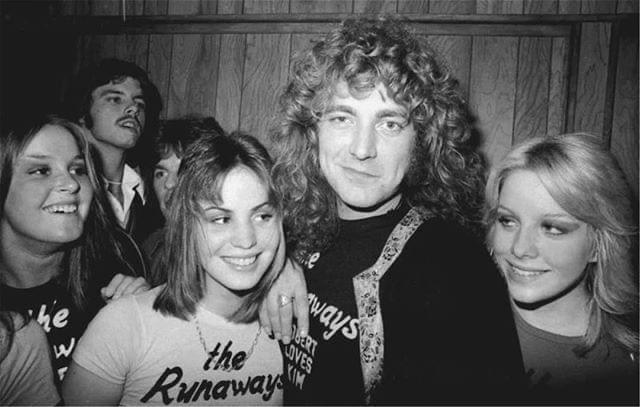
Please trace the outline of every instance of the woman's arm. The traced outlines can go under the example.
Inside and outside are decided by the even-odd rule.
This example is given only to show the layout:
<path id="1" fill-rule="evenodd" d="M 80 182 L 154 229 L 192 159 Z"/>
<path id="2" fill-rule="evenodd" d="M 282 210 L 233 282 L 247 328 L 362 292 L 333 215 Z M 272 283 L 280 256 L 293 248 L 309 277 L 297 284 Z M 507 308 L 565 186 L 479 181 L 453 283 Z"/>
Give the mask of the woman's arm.
<path id="1" fill-rule="evenodd" d="M 65 404 L 70 405 L 117 405 L 121 400 L 123 389 L 123 385 L 109 382 L 100 377 L 79 365 L 73 360 L 62 384 L 62 396 Z"/>

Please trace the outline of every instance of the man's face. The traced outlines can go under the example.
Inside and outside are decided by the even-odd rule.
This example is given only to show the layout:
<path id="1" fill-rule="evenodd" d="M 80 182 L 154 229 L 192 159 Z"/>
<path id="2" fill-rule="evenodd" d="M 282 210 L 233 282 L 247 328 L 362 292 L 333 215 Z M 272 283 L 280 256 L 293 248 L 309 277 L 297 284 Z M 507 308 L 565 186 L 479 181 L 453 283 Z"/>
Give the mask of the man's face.
<path id="1" fill-rule="evenodd" d="M 320 167 L 327 180 L 338 196 L 338 208 L 339 216 L 344 219 L 361 219 L 385 213 L 396 206 L 400 199 L 399 187 L 409 167 L 416 132 L 409 120 L 409 112 L 390 98 L 384 85 L 379 84 L 369 93 L 357 98 L 351 95 L 345 83 L 339 83 L 327 109 L 318 124 L 318 142 Z"/>
<path id="2" fill-rule="evenodd" d="M 144 129 L 145 123 L 145 102 L 139 82 L 133 78 L 127 77 L 123 81 L 109 83 L 96 88 L 92 93 L 92 102 L 89 113 L 93 122 L 90 131 L 92 140 L 99 148 L 113 148 L 121 150 L 128 150 L 135 146 Z"/>

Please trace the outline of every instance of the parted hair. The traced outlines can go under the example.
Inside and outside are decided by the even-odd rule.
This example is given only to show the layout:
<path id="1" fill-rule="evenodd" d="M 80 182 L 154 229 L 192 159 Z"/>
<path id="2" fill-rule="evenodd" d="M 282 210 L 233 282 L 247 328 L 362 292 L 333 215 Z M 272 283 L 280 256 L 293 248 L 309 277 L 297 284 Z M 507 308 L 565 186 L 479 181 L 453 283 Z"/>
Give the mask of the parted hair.
<path id="1" fill-rule="evenodd" d="M 410 165 L 401 185 L 401 192 L 411 205 L 423 207 L 434 215 L 451 219 L 465 225 L 475 227 L 481 224 L 483 176 L 483 161 L 477 150 L 477 138 L 471 127 L 472 119 L 457 83 L 424 38 L 414 34 L 400 21 L 385 16 L 376 20 L 349 19 L 316 43 L 295 57 L 290 81 L 280 97 L 278 123 L 271 133 L 271 142 L 276 162 L 273 173 L 276 184 L 283 190 L 285 226 L 288 244 L 298 259 L 328 246 L 335 235 L 339 226 L 336 203 L 336 195 L 321 172 L 318 160 L 318 123 L 327 107 L 338 83 L 345 82 L 353 95 L 367 94 L 379 84 L 384 85 L 395 102 L 407 108 L 417 134 Z"/>
<path id="2" fill-rule="evenodd" d="M 638 353 L 638 304 L 637 269 L 634 265 L 632 253 L 637 247 L 637 221 L 633 210 L 631 193 L 622 171 L 614 157 L 597 137 L 584 132 L 533 138 L 517 146 L 491 170 L 486 187 L 486 205 L 485 218 L 490 242 L 495 228 L 500 191 L 505 179 L 515 170 L 525 170 L 534 172 L 550 195 L 567 213 L 587 224 L 596 259 L 587 266 L 585 278 L 587 289 L 591 297 L 589 305 L 590 319 L 582 352 L 586 352 L 593 347 L 599 338 L 608 335 L 631 352 Z"/>
<path id="3" fill-rule="evenodd" d="M 108 202 L 103 185 L 100 181 L 97 152 L 90 145 L 79 127 L 70 121 L 54 115 L 46 115 L 27 118 L 16 124 L 5 134 L 0 137 L 0 218 L 4 216 L 4 207 L 13 175 L 13 171 L 16 161 L 38 132 L 48 125 L 62 127 L 73 136 L 83 157 L 90 182 L 93 189 L 93 197 L 87 217 L 84 223 L 83 232 L 80 238 L 64 247 L 65 253 L 62 270 L 57 277 L 58 281 L 69 290 L 76 306 L 83 310 L 87 305 L 88 286 L 96 279 L 95 274 L 105 262 L 121 261 L 123 267 L 135 273 L 131 267 L 122 257 L 123 249 L 114 232 L 118 227 L 111 211 L 105 208 Z"/>
<path id="4" fill-rule="evenodd" d="M 269 201 L 277 212 L 277 216 L 281 219 L 280 195 L 271 179 L 272 160 L 264 146 L 252 136 L 239 133 L 213 135 L 205 134 L 188 146 L 184 153 L 180 167 L 177 183 L 169 206 L 164 235 L 165 249 L 162 253 L 159 261 L 153 266 L 162 268 L 161 272 L 166 274 L 167 282 L 154 302 L 154 308 L 162 313 L 187 320 L 195 313 L 197 304 L 204 296 L 206 288 L 206 271 L 202 268 L 198 253 L 197 230 L 200 220 L 204 216 L 200 201 L 221 202 L 221 190 L 227 175 L 234 169 L 242 167 L 249 169 L 263 182 L 267 189 Z M 245 296 L 243 303 L 230 319 L 235 322 L 249 322 L 257 319 L 259 306 L 278 275 L 279 271 L 276 267 L 269 267 L 255 288 Z"/>

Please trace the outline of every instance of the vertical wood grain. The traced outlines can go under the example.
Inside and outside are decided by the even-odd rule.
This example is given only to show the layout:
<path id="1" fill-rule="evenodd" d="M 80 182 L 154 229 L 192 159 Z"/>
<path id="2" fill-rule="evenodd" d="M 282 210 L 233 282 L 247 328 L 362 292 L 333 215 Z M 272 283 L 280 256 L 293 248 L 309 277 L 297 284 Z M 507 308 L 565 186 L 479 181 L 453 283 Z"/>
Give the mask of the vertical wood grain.
<path id="1" fill-rule="evenodd" d="M 217 14 L 218 10 L 218 4 L 217 0 L 200 0 L 200 14 L 205 15 L 213 15 Z"/>
<path id="2" fill-rule="evenodd" d="M 289 13 L 289 0 L 244 0 L 244 14 L 278 14 L 280 13 L 285 14 Z"/>
<path id="3" fill-rule="evenodd" d="M 215 113 L 215 117 L 223 128 L 227 131 L 233 131 L 238 129 L 240 124 L 240 108 L 242 101 L 242 90 L 245 49 L 245 34 L 226 34 L 221 35 L 220 48 L 220 55 L 218 69 L 218 86 L 216 96 Z"/>
<path id="4" fill-rule="evenodd" d="M 116 42 L 115 57 L 127 61 L 134 63 L 146 71 L 147 66 L 149 35 L 136 34 L 134 35 L 119 35 Z"/>
<path id="5" fill-rule="evenodd" d="M 482 148 L 489 163 L 491 164 L 502 158 L 511 148 L 514 114 L 516 69 L 518 39 L 511 37 L 474 37 L 470 85 L 470 106 L 477 119 L 477 127 L 483 137 L 483 144 Z"/>
<path id="6" fill-rule="evenodd" d="M 125 3 L 125 12 L 127 17 L 130 16 L 142 16 L 144 13 L 144 1 L 146 0 L 126 0 Z"/>
<path id="7" fill-rule="evenodd" d="M 610 23 L 583 23 L 581 33 L 580 55 L 574 127 L 576 131 L 586 131 L 601 134 L 603 130 L 604 110 L 608 65 L 610 30 Z"/>
<path id="8" fill-rule="evenodd" d="M 536 38 L 524 37 L 520 39 L 516 88 L 515 120 L 514 125 L 514 143 L 545 134 L 547 129 L 547 125 L 549 89 L 549 80 L 551 61 L 551 52 L 552 38 Z"/>
<path id="9" fill-rule="evenodd" d="M 95 36 L 90 36 L 87 45 L 86 43 L 90 62 L 97 62 L 102 59 L 107 58 L 112 58 L 116 56 L 116 44 L 119 38 L 117 35 L 93 35 Z"/>
<path id="10" fill-rule="evenodd" d="M 477 0 L 476 13 L 479 14 L 523 14 L 524 0 Z"/>
<path id="11" fill-rule="evenodd" d="M 263 143 L 267 144 L 267 132 L 273 122 L 273 117 L 277 107 L 277 99 L 287 79 L 289 62 L 290 34 L 248 34 L 247 39 L 246 55 L 243 78 L 243 87 L 240 128 L 259 138 Z"/>
<path id="12" fill-rule="evenodd" d="M 547 127 L 547 134 L 559 134 L 563 132 L 565 127 L 567 102 L 568 70 L 568 66 L 569 54 L 568 50 L 569 42 L 567 38 L 552 38 L 551 68 L 549 80 L 549 89 Z"/>
<path id="13" fill-rule="evenodd" d="M 242 14 L 243 8 L 243 0 L 218 0 L 217 9 L 217 14 Z"/>
<path id="14" fill-rule="evenodd" d="M 618 0 L 617 5 L 616 12 L 620 14 L 623 13 L 638 13 L 639 11 L 639 1 L 637 0 Z"/>
<path id="15" fill-rule="evenodd" d="M 217 80 L 217 62 L 219 54 L 220 39 L 218 35 L 194 35 L 183 34 L 174 36 L 173 45 L 170 81 L 170 87 L 167 110 L 167 115 L 170 119 L 188 114 L 215 115 L 215 107 Z"/>
<path id="16" fill-rule="evenodd" d="M 399 13 L 426 14 L 430 13 L 429 12 L 429 0 L 398 0 L 397 11 Z"/>
<path id="17" fill-rule="evenodd" d="M 290 0 L 291 13 L 351 13 L 353 9 L 353 0 L 326 0 L 322 1 L 312 0 Z"/>
<path id="18" fill-rule="evenodd" d="M 429 7 L 429 14 L 476 14 L 476 0 L 458 0 L 454 1 L 446 0 L 430 0 Z"/>
<path id="19" fill-rule="evenodd" d="M 615 14 L 616 10 L 616 0 L 582 0 L 581 10 L 580 13 L 583 14 Z"/>
<path id="20" fill-rule="evenodd" d="M 524 14 L 557 14 L 558 10 L 558 1 L 565 1 L 563 0 L 524 0 Z"/>
<path id="21" fill-rule="evenodd" d="M 559 0 L 558 7 L 558 14 L 580 14 L 581 10 L 581 0 Z"/>
<path id="22" fill-rule="evenodd" d="M 145 0 L 144 5 L 144 15 L 168 15 L 168 4 L 169 0 Z"/>
<path id="23" fill-rule="evenodd" d="M 633 191 L 637 200 L 638 197 L 639 178 L 638 173 L 639 151 L 639 136 L 638 114 L 639 110 L 638 87 L 639 70 L 638 65 L 638 37 L 631 32 L 631 36 L 621 37 L 619 49 L 616 78 L 615 95 L 611 136 L 611 150 L 618 160 Z"/>
<path id="24" fill-rule="evenodd" d="M 91 15 L 98 16 L 117 15 L 121 15 L 121 0 L 91 0 Z"/>
<path id="25" fill-rule="evenodd" d="M 163 103 L 163 108 L 160 115 L 162 119 L 167 117 L 167 110 L 171 69 L 173 36 L 171 35 L 149 35 L 149 52 L 147 69 L 151 80 L 157 87 Z"/>
<path id="26" fill-rule="evenodd" d="M 469 80 L 471 61 L 471 55 L 472 37 L 468 36 L 428 36 L 427 39 L 437 53 L 448 66 L 453 76 L 460 82 L 460 86 L 466 97 L 469 93 Z"/>
<path id="27" fill-rule="evenodd" d="M 397 0 L 354 0 L 354 13 L 397 13 Z"/>
<path id="28" fill-rule="evenodd" d="M 200 0 L 169 0 L 168 5 L 168 15 L 196 15 L 200 13 Z"/>

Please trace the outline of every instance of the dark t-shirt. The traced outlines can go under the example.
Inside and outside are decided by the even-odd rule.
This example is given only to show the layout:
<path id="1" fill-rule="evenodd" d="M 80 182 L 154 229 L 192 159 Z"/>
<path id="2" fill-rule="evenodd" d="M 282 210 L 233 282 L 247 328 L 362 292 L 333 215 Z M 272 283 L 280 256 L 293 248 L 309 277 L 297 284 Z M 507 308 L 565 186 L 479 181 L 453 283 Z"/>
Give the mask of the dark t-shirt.
<path id="1" fill-rule="evenodd" d="M 638 405 L 639 378 L 638 363 L 636 358 L 606 336 L 597 342 L 596 346 L 584 355 L 576 353 L 578 346 L 583 343 L 582 337 L 566 337 L 541 330 L 527 323 L 516 311 L 516 323 L 529 385 L 529 397 L 532 402 L 548 404 L 579 404 L 616 405 L 621 404 Z"/>
<path id="2" fill-rule="evenodd" d="M 524 381 L 524 373 L 516 333 L 504 283 L 480 242 L 468 233 L 450 222 L 434 219 L 425 222 L 407 243 L 403 251 L 380 281 L 380 301 L 384 330 L 384 352 L 383 377 L 372 398 L 373 404 L 420 404 L 514 402 L 520 396 Z M 399 209 L 378 217 L 355 221 L 342 221 L 339 234 L 331 247 L 321 255 L 312 255 L 306 263 L 310 305 L 310 330 L 308 338 L 302 339 L 295 335 L 292 345 L 284 347 L 285 363 L 285 404 L 365 404 L 364 388 L 359 349 L 359 329 L 352 277 L 372 265 L 377 259 L 391 231 L 409 208 L 403 204 Z"/>
<path id="3" fill-rule="evenodd" d="M 52 350 L 53 363 L 55 376 L 58 383 L 62 380 L 71 361 L 71 354 L 90 320 L 95 314 L 102 304 L 102 300 L 98 301 L 94 300 L 85 311 L 78 309 L 74 304 L 67 290 L 55 281 L 50 281 L 42 285 L 26 289 L 15 288 L 0 284 L 0 307 L 4 310 L 13 310 L 29 315 L 39 323 L 45 331 Z"/>
<path id="4" fill-rule="evenodd" d="M 43 327 L 52 350 L 55 376 L 59 385 L 71 361 L 71 355 L 77 343 L 90 321 L 105 304 L 100 293 L 100 289 L 108 284 L 116 274 L 121 273 L 126 275 L 145 276 L 146 265 L 140 250 L 131 238 L 126 235 L 124 231 L 119 229 L 115 231 L 122 253 L 122 257 L 105 258 L 96 263 L 101 266 L 89 272 L 88 285 L 85 291 L 86 304 L 80 309 L 74 303 L 68 289 L 55 278 L 39 286 L 24 289 L 11 287 L 0 283 L 0 309 L 16 311 L 26 315 L 30 315 Z"/>
<path id="5" fill-rule="evenodd" d="M 310 304 L 310 335 L 308 339 L 300 339 L 284 349 L 287 374 L 291 388 L 285 391 L 286 402 L 292 404 L 312 403 L 317 404 L 364 404 L 364 386 L 359 353 L 358 316 L 352 278 L 375 263 L 390 233 L 409 208 L 402 207 L 385 215 L 361 220 L 349 221 L 342 220 L 340 232 L 333 244 L 322 256 L 312 255 L 306 265 Z"/>

